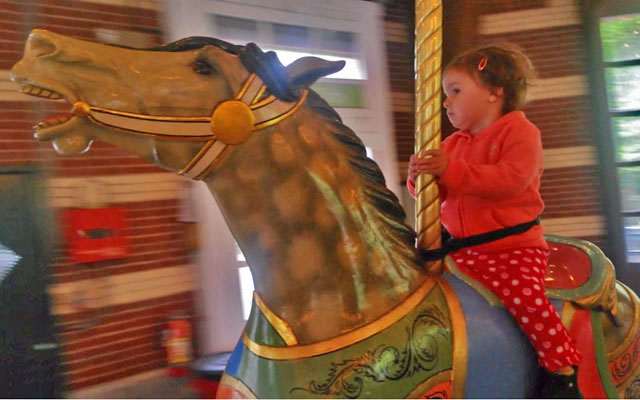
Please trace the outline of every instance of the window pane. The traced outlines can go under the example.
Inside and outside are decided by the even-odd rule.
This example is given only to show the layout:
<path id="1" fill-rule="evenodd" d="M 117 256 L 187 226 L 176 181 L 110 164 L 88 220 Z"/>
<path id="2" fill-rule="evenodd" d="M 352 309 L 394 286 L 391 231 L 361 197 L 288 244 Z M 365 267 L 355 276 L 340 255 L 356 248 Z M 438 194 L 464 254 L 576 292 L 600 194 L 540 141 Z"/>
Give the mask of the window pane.
<path id="1" fill-rule="evenodd" d="M 234 242 L 236 257 L 236 261 L 242 262 L 246 262 L 246 258 L 244 254 L 236 242 Z"/>
<path id="2" fill-rule="evenodd" d="M 320 29 L 319 34 L 322 49 L 334 50 L 353 53 L 357 51 L 356 46 L 356 35 L 352 32 L 328 30 L 326 29 Z"/>
<path id="3" fill-rule="evenodd" d="M 294 46 L 296 47 L 307 48 L 311 47 L 310 39 L 309 28 L 302 26 L 274 23 L 273 24 L 273 32 L 276 45 Z"/>
<path id="4" fill-rule="evenodd" d="M 627 15 L 608 18 L 603 18 L 600 24 L 600 28 L 603 50 L 603 57 L 604 61 L 619 61 L 636 59 L 640 59 L 640 14 L 631 14 Z"/>
<path id="5" fill-rule="evenodd" d="M 640 217 L 632 217 L 624 219 L 624 230 L 626 243 L 627 253 L 627 261 L 634 263 L 640 263 Z"/>
<path id="6" fill-rule="evenodd" d="M 9 274 L 15 265 L 20 261 L 21 257 L 10 249 L 0 244 L 0 283 L 4 280 L 5 276 Z"/>
<path id="7" fill-rule="evenodd" d="M 605 72 L 607 92 L 609 103 L 609 108 L 616 110 L 631 110 L 640 109 L 640 66 L 628 66 L 630 67 L 610 68 L 606 68 Z"/>
<path id="8" fill-rule="evenodd" d="M 332 107 L 343 108 L 365 108 L 363 89 L 361 85 L 356 84 L 324 82 L 319 82 L 310 87 L 326 100 Z"/>
<path id="9" fill-rule="evenodd" d="M 622 208 L 623 212 L 637 211 L 640 210 L 640 167 L 622 167 L 618 169 L 618 174 L 620 185 Z"/>
<path id="10" fill-rule="evenodd" d="M 213 20 L 214 25 L 217 27 L 217 32 L 220 37 L 238 44 L 242 44 L 249 42 L 256 41 L 257 37 L 257 22 L 253 20 L 220 15 L 214 15 Z"/>
<path id="11" fill-rule="evenodd" d="M 614 134 L 614 140 L 616 148 L 616 161 L 640 161 L 640 117 L 617 117 L 612 119 L 612 126 Z"/>
<path id="12" fill-rule="evenodd" d="M 244 321 L 248 319 L 250 315 L 253 299 L 254 286 L 251 272 L 249 266 L 239 267 L 238 270 L 240 286 L 241 300 Z"/>

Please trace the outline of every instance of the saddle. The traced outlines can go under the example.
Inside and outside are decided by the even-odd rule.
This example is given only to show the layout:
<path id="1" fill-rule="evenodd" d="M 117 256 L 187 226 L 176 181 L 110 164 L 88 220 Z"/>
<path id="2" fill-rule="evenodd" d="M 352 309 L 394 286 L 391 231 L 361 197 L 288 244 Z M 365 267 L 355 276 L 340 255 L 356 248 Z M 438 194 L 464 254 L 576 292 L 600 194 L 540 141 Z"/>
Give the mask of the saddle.
<path id="1" fill-rule="evenodd" d="M 569 331 L 583 357 L 579 368 L 578 383 L 585 398 L 637 398 L 640 394 L 640 380 L 634 378 L 640 366 L 640 302 L 636 295 L 621 282 L 616 282 L 614 266 L 596 245 L 582 240 L 551 235 L 544 235 L 550 247 L 550 257 L 544 283 L 547 296 L 564 302 L 561 315 L 563 323 Z M 478 292 L 493 306 L 504 307 L 499 298 L 480 283 L 461 271 L 450 257 L 446 257 L 446 265 L 450 272 L 464 281 Z M 598 311 L 604 311 L 609 317 L 605 316 Z"/>
<path id="2" fill-rule="evenodd" d="M 583 308 L 604 310 L 615 316 L 617 312 L 616 278 L 613 264 L 595 244 L 583 240 L 552 235 L 544 235 L 550 247 L 549 261 L 544 283 L 548 298 L 572 302 Z M 478 282 L 460 270 L 451 258 L 447 256 L 445 263 L 450 272 L 479 292 L 492 306 L 503 306 L 498 297 Z"/>

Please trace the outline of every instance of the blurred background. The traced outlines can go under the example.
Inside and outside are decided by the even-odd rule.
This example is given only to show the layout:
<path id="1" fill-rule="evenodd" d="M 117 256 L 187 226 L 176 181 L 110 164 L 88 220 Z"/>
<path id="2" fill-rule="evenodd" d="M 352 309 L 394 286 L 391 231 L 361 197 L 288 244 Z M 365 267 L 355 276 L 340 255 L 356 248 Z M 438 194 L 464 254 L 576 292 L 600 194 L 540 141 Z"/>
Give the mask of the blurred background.
<path id="1" fill-rule="evenodd" d="M 256 41 L 263 49 L 275 50 L 285 65 L 305 54 L 348 61 L 344 70 L 313 85 L 362 139 L 407 211 L 407 222 L 413 225 L 414 205 L 405 188 L 406 170 L 414 143 L 414 3 L 410 0 L 129 0 L 0 0 L 0 397 L 193 397 L 206 394 L 193 385 L 192 361 L 233 349 L 250 310 L 253 285 L 246 263 L 203 184 L 190 182 L 112 146 L 97 142 L 82 157 L 58 157 L 49 144 L 35 141 L 30 127 L 62 106 L 21 94 L 9 78 L 9 69 L 19 60 L 30 29 L 40 28 L 82 39 L 145 48 L 193 35 L 211 36 L 239 44 Z M 585 239 L 596 243 L 615 262 L 618 278 L 640 293 L 640 94 L 640 0 L 445 0 L 443 6 L 443 61 L 474 45 L 505 40 L 519 45 L 530 57 L 539 74 L 524 112 L 542 131 L 545 170 L 541 189 L 547 208 L 541 218 L 548 233 Z M 443 114 L 443 136 L 454 131 Z"/>

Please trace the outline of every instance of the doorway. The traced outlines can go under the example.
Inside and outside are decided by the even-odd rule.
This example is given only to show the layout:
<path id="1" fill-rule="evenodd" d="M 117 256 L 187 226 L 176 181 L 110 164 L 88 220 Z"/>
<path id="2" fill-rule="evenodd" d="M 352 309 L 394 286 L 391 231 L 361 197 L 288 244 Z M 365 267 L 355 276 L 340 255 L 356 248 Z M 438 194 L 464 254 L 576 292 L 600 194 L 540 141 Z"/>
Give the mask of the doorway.
<path id="1" fill-rule="evenodd" d="M 6 167 L 0 170 L 0 398 L 47 398 L 60 397 L 61 383 L 59 369 L 59 351 L 54 330 L 54 320 L 49 310 L 49 301 L 46 291 L 49 275 L 48 268 L 53 228 L 51 214 L 46 208 L 41 172 L 35 167 Z"/>

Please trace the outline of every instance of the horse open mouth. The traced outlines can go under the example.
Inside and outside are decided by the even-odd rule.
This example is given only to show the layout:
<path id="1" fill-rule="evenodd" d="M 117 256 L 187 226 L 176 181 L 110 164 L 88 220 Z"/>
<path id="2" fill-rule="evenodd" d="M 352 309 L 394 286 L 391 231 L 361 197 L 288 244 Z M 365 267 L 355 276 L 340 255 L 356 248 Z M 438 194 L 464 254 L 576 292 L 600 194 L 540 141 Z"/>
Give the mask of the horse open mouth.
<path id="1" fill-rule="evenodd" d="M 59 126 L 69 121 L 74 116 L 69 112 L 67 112 L 47 117 L 32 127 L 35 132 L 35 137 L 40 140 L 46 140 L 49 132 L 51 128 Z M 66 99 L 63 95 L 51 89 L 37 86 L 30 84 L 25 84 L 20 87 L 20 92 L 32 96 L 54 100 Z"/>
<path id="2" fill-rule="evenodd" d="M 46 141 L 51 141 L 55 150 L 62 155 L 74 155 L 86 152 L 91 146 L 92 140 L 85 135 L 82 131 L 78 129 L 78 124 L 81 119 L 77 118 L 76 119 L 72 108 L 71 111 L 58 114 L 47 117 L 34 126 L 34 136 L 37 140 Z M 20 91 L 26 94 L 51 100 L 64 100 L 67 105 L 72 102 L 69 98 L 74 95 L 66 96 L 56 91 L 46 87 L 38 86 L 30 83 L 28 84 L 21 84 Z"/>

